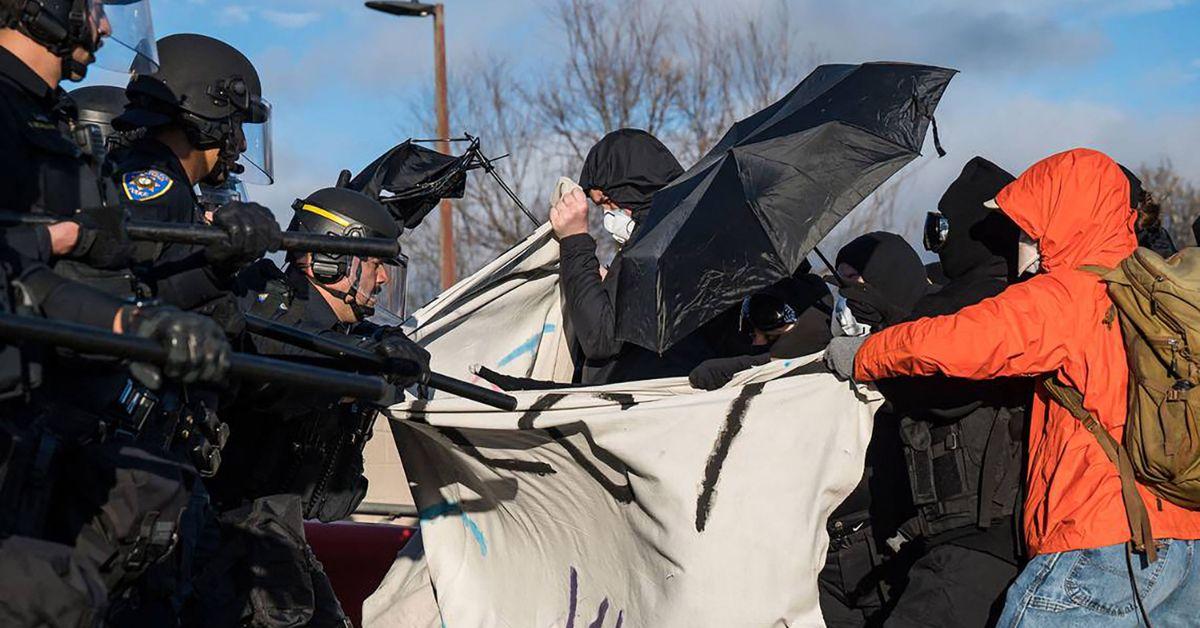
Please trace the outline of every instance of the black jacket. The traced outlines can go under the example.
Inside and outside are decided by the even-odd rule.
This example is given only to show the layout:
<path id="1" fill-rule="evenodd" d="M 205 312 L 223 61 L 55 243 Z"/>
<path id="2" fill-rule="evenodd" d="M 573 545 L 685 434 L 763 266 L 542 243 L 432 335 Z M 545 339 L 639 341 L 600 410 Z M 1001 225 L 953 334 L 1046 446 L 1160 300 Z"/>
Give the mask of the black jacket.
<path id="1" fill-rule="evenodd" d="M 6 49 L 0 48 L 0 209 L 21 213 L 69 215 L 79 208 L 99 205 L 103 198 L 103 187 L 95 169 L 69 134 L 73 108 L 63 90 L 50 88 L 36 73 Z M 8 227 L 0 229 L 0 261 L 11 279 L 20 279 L 29 295 L 47 316 L 109 329 L 121 302 L 86 286 L 66 280 L 49 270 L 51 244 L 47 228 L 39 227 Z"/>
<path id="2" fill-rule="evenodd" d="M 154 139 L 144 139 L 111 154 L 110 160 L 114 167 L 113 180 L 133 219 L 192 224 L 203 223 L 202 211 L 189 178 L 178 158 L 168 147 Z M 157 245 L 135 270 L 147 294 L 182 309 L 193 310 L 213 316 L 220 322 L 224 311 L 232 308 L 233 276 L 214 268 L 206 258 L 203 246 L 166 243 Z"/>
<path id="3" fill-rule="evenodd" d="M 376 409 L 340 401 L 339 397 L 322 391 L 269 383 L 241 388 L 235 401 L 222 409 L 222 417 L 231 425 L 231 434 L 225 449 L 222 470 L 208 484 L 215 503 L 222 509 L 236 508 L 251 500 L 274 494 L 291 493 L 301 497 L 305 517 L 334 521 L 348 516 L 365 496 L 367 482 L 362 473 L 362 449 L 370 432 Z M 251 314 L 355 346 L 365 346 L 379 327 L 369 323 L 347 324 L 342 321 L 299 269 L 280 270 L 270 260 L 262 259 L 240 271 L 234 289 L 244 310 Z M 252 336 L 252 345 L 245 348 L 261 355 L 341 368 L 330 359 L 294 346 L 258 336 Z"/>
<path id="4" fill-rule="evenodd" d="M 1011 562 L 1018 562 L 1015 514 L 1019 508 L 1025 425 L 1033 387 L 1028 380 L 1009 378 L 985 381 L 973 381 L 940 377 L 898 378 L 877 383 L 899 417 L 910 491 L 919 515 L 904 526 L 908 536 L 924 535 L 927 544 L 948 542 L 984 551 Z M 1018 229 L 1004 216 L 981 206 L 1013 179 L 1008 173 L 981 158 L 972 159 L 938 204 L 951 223 L 946 244 L 939 253 L 947 281 L 942 289 L 921 299 L 913 309 L 912 318 L 946 315 L 1000 293 L 1008 286 L 1014 271 Z"/>
<path id="5" fill-rule="evenodd" d="M 565 238 L 560 242 L 561 260 L 561 287 L 564 298 L 564 314 L 576 365 L 575 383 L 594 385 L 687 375 L 698 364 L 713 355 L 701 332 L 693 334 L 675 345 L 661 356 L 633 344 L 620 342 L 616 337 L 616 280 L 620 259 L 618 255 L 604 282 L 600 279 L 594 241 L 590 235 L 582 234 Z"/>

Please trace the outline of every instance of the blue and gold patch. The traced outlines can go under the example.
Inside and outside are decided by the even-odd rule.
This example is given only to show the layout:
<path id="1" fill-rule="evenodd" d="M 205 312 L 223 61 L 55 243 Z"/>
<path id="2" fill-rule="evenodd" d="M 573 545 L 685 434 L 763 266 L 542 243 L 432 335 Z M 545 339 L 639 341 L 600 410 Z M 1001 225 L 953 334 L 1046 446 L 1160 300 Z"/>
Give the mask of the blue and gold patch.
<path id="1" fill-rule="evenodd" d="M 123 175 L 122 180 L 124 192 L 130 200 L 141 202 L 156 199 L 167 193 L 173 185 L 173 181 L 166 173 L 153 169 L 130 172 Z"/>

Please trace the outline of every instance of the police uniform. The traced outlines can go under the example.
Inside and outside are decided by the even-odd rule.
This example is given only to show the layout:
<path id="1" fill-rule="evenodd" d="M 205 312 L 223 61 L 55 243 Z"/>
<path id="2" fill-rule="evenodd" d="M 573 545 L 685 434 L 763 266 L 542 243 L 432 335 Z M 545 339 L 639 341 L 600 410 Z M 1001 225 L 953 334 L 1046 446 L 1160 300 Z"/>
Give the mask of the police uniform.
<path id="1" fill-rule="evenodd" d="M 25 391 L 3 391 L 15 399 L 4 404 L 3 499 L 1 529 L 6 553 L 19 543 L 21 557 L 36 559 L 40 550 L 53 547 L 32 564 L 40 566 L 8 580 L 21 561 L 5 561 L 0 580 L 36 587 L 41 594 L 72 589 L 81 594 L 78 607 L 70 598 L 37 598 L 56 603 L 56 622 L 101 612 L 107 595 L 171 548 L 174 532 L 172 521 L 182 510 L 181 468 L 125 441 L 98 442 L 103 424 L 78 420 L 82 415 L 57 395 L 72 379 L 59 359 L 43 377 L 45 385 L 30 391 L 28 377 L 18 378 Z M 78 209 L 98 206 L 104 198 L 102 181 L 68 133 L 72 111 L 61 90 L 52 88 L 10 51 L 0 47 L 0 207 L 9 211 L 66 216 Z M 50 271 L 51 249 L 48 231 L 41 227 L 12 227 L 2 230 L 0 263 L 22 286 L 24 295 L 47 317 L 110 329 L 123 303 L 119 299 Z M 47 620 L 38 610 L 5 603 L 4 621 L 28 621 L 28 614 Z"/>
<path id="2" fill-rule="evenodd" d="M 114 152 L 111 157 L 114 167 L 113 179 L 133 219 L 188 224 L 204 224 L 202 211 L 194 189 L 178 158 L 170 148 L 155 139 L 143 139 L 126 148 Z M 153 262 L 138 269 L 139 278 L 149 295 L 182 309 L 214 315 L 227 312 L 233 303 L 229 290 L 232 286 L 232 275 L 213 267 L 207 260 L 203 246 L 169 243 L 160 245 Z"/>

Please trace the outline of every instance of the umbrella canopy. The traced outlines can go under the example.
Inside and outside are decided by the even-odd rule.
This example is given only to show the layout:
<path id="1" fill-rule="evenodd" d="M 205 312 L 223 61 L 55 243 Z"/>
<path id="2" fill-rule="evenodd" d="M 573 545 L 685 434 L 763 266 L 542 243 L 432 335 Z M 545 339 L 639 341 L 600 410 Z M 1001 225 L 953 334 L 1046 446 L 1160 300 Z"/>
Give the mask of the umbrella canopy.
<path id="1" fill-rule="evenodd" d="M 445 155 L 407 140 L 391 149 L 372 162 L 350 181 L 348 187 L 381 201 L 405 228 L 414 229 L 442 198 L 462 198 L 465 189 L 466 173 L 470 166 L 468 157 Z"/>
<path id="2" fill-rule="evenodd" d="M 734 125 L 706 156 L 655 196 L 648 214 L 619 255 L 617 301 L 618 338 L 660 353 L 748 295 L 792 274 L 816 244 L 871 192 L 918 155 L 936 106 L 956 70 L 902 63 L 869 63 L 858 65 L 824 65 L 817 68 L 784 98 Z"/>

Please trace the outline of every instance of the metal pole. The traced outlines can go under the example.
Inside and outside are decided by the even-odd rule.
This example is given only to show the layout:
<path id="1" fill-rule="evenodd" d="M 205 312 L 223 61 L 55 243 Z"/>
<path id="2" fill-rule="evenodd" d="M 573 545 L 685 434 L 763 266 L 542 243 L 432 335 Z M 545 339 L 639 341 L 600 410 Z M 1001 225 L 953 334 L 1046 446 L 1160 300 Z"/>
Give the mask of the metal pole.
<path id="1" fill-rule="evenodd" d="M 438 151 L 444 154 L 450 154 L 450 149 L 448 139 L 450 134 L 447 89 L 447 75 L 445 51 L 444 16 L 444 5 L 439 3 L 434 5 L 434 47 L 436 104 L 439 142 Z M 449 199 L 442 199 L 440 205 L 441 229 L 441 282 L 443 290 L 450 288 L 456 281 L 456 258 L 454 242 L 452 205 Z"/>

